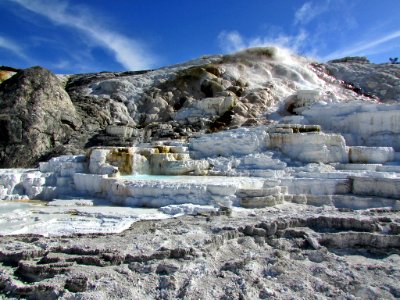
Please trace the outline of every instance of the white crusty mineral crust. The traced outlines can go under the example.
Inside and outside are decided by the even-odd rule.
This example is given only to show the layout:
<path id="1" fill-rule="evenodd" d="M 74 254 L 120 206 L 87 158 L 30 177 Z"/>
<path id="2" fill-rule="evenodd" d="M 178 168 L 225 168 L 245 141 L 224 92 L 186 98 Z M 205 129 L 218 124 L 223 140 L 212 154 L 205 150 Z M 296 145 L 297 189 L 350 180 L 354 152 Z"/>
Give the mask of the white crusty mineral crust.
<path id="1" fill-rule="evenodd" d="M 343 163 L 348 161 L 348 150 L 347 150 L 344 138 L 340 135 L 336 134 L 312 133 L 301 133 L 287 134 L 273 133 L 268 135 L 267 141 L 266 143 L 268 148 L 278 149 L 288 156 L 292 159 L 304 162 L 330 163 L 335 162 L 339 162 Z"/>
<path id="2" fill-rule="evenodd" d="M 349 145 L 360 146 L 382 146 L 393 147 L 396 151 L 400 151 L 400 105 L 396 104 L 369 104 L 358 101 L 351 101 L 347 103 L 321 104 L 313 105 L 301 111 L 301 115 L 305 118 L 304 122 L 316 124 L 320 124 L 325 131 L 342 133 L 346 137 L 346 141 Z"/>
<path id="3" fill-rule="evenodd" d="M 352 177 L 353 184 L 352 193 L 357 195 L 374 196 L 392 198 L 396 199 L 400 199 L 400 178 L 392 178 L 356 177 Z"/>
<path id="4" fill-rule="evenodd" d="M 190 140 L 189 148 L 191 152 L 191 156 L 196 159 L 200 158 L 224 156 L 227 157 L 233 155 L 245 155 L 265 151 L 266 149 L 265 139 L 267 135 L 266 131 L 266 127 L 260 126 L 262 127 L 250 128 L 242 128 L 205 135 Z"/>
<path id="5" fill-rule="evenodd" d="M 357 146 L 349 147 L 349 163 L 360 163 L 371 164 L 384 163 L 395 160 L 394 159 L 395 150 L 391 147 L 375 147 Z"/>

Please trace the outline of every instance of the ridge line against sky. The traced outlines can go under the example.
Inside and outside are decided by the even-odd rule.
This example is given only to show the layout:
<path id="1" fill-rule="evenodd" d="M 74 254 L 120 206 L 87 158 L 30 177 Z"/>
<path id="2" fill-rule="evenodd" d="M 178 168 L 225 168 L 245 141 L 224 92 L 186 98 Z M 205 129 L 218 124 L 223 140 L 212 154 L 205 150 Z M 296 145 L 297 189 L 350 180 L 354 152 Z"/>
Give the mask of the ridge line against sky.
<path id="1" fill-rule="evenodd" d="M 374 61 L 384 62 L 383 55 L 387 55 L 386 62 L 390 56 L 400 56 L 400 18 L 396 18 L 396 11 L 400 11 L 400 0 L 354 0 L 350 2 L 343 0 L 312 0 L 306 1 L 288 0 L 283 3 L 272 1 L 254 0 L 245 5 L 240 0 L 232 0 L 229 7 L 221 5 L 219 1 L 203 0 L 202 4 L 213 3 L 217 14 L 208 18 L 198 19 L 208 10 L 176 0 L 165 1 L 157 0 L 145 4 L 137 2 L 123 1 L 116 5 L 110 5 L 106 0 L 0 0 L 0 15 L 4 21 L 11 20 L 16 27 L 15 31 L 0 29 L 0 64 L 21 67 L 39 64 L 60 73 L 111 70 L 134 70 L 154 68 L 185 61 L 202 55 L 233 52 L 250 47 L 275 45 L 287 48 L 300 54 L 310 56 L 318 60 L 326 60 L 346 56 L 370 56 Z M 242 13 L 242 19 L 232 19 L 232 14 Z M 377 15 L 377 9 L 381 9 L 381 16 Z M 172 17 L 165 16 L 169 12 Z M 181 17 L 182 21 L 175 18 Z"/>

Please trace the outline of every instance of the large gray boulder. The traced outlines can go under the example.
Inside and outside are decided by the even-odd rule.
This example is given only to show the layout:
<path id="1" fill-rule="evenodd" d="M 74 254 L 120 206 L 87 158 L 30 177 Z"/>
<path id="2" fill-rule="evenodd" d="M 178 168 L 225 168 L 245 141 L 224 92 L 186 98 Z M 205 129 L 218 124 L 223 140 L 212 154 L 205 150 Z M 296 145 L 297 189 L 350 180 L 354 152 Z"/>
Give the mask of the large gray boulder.
<path id="1" fill-rule="evenodd" d="M 64 153 L 68 152 L 65 146 L 81 125 L 81 121 L 69 97 L 58 78 L 52 72 L 40 67 L 34 67 L 20 71 L 0 85 L 0 167 L 33 167 L 37 161 L 55 152 Z"/>

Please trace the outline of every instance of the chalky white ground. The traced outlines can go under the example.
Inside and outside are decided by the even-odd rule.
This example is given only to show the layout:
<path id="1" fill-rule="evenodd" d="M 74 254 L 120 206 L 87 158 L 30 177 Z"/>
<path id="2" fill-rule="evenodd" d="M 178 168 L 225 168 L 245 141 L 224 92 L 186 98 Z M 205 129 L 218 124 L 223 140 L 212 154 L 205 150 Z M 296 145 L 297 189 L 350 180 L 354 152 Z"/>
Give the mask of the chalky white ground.
<path id="1" fill-rule="evenodd" d="M 170 215 L 165 214 L 156 209 L 149 209 L 112 206 L 112 203 L 107 203 L 103 201 L 102 205 L 93 206 L 93 200 L 56 200 L 49 204 L 12 201 L 0 201 L 0 235 L 27 234 L 38 234 L 46 236 L 63 235 L 71 235 L 79 233 L 85 234 L 92 233 L 118 233 L 128 228 L 135 222 L 139 220 L 160 219 L 170 217 Z"/>
<path id="2" fill-rule="evenodd" d="M 162 219 L 183 214 L 216 211 L 215 206 L 186 204 L 165 206 L 160 209 L 114 206 L 112 202 L 102 199 L 88 199 L 76 198 L 74 199 L 56 199 L 48 203 L 43 201 L 0 201 L 0 235 L 27 234 L 38 234 L 46 236 L 97 233 L 118 233 L 128 228 L 135 222 L 139 220 Z M 136 175 L 123 177 L 127 180 L 131 180 L 157 183 L 157 189 L 162 189 L 162 184 L 177 182 L 187 184 L 200 183 L 204 185 L 213 183 L 221 186 L 234 184 L 246 187 L 261 187 L 264 180 L 257 178 L 212 176 L 214 177 L 200 176 L 167 176 Z"/>

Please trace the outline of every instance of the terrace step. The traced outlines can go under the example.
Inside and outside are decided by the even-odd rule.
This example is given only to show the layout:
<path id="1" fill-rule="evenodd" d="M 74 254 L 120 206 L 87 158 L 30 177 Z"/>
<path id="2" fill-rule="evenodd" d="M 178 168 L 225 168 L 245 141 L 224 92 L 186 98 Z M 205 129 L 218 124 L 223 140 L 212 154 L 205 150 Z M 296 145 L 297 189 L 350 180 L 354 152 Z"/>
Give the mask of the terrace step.
<path id="1" fill-rule="evenodd" d="M 352 186 L 351 185 L 351 181 L 346 174 L 345 178 L 329 178 L 329 176 L 324 177 L 322 172 L 320 177 L 300 178 L 285 178 L 281 179 L 281 184 L 288 186 L 288 194 L 298 195 L 302 194 L 323 195 L 346 194 L 351 193 Z"/>
<path id="2" fill-rule="evenodd" d="M 377 171 L 382 172 L 389 172 L 400 173 L 400 165 L 385 165 L 377 167 Z"/>
<path id="3" fill-rule="evenodd" d="M 257 197 L 243 198 L 240 199 L 240 206 L 247 208 L 259 208 L 275 206 L 275 205 L 282 204 L 284 200 L 284 195 L 280 194 L 276 194 L 278 195 L 273 195 L 261 197 Z"/>
<path id="4" fill-rule="evenodd" d="M 295 195 L 289 194 L 284 196 L 284 201 L 296 203 L 300 204 L 304 204 L 316 206 L 332 206 L 338 208 L 347 208 L 356 210 L 373 208 L 386 207 L 393 209 L 398 210 L 400 209 L 400 200 L 393 199 L 387 198 L 370 196 L 348 195 L 317 195 L 305 194 Z"/>
<path id="5" fill-rule="evenodd" d="M 366 171 L 377 171 L 378 168 L 382 166 L 382 164 L 364 164 L 351 163 L 347 164 L 339 164 L 335 166 L 335 169 L 338 170 L 348 170 L 355 171 L 359 170 Z"/>
<path id="6" fill-rule="evenodd" d="M 356 195 L 367 196 L 374 196 L 385 197 L 389 198 L 400 199 L 400 178 L 398 177 L 393 178 L 381 177 L 370 177 L 355 176 L 351 177 L 352 183 L 352 194 Z"/>
<path id="7" fill-rule="evenodd" d="M 240 198 L 263 197 L 268 196 L 282 194 L 286 194 L 287 192 L 287 187 L 285 186 L 274 186 L 276 187 L 257 189 L 240 189 L 236 192 L 236 196 Z"/>

